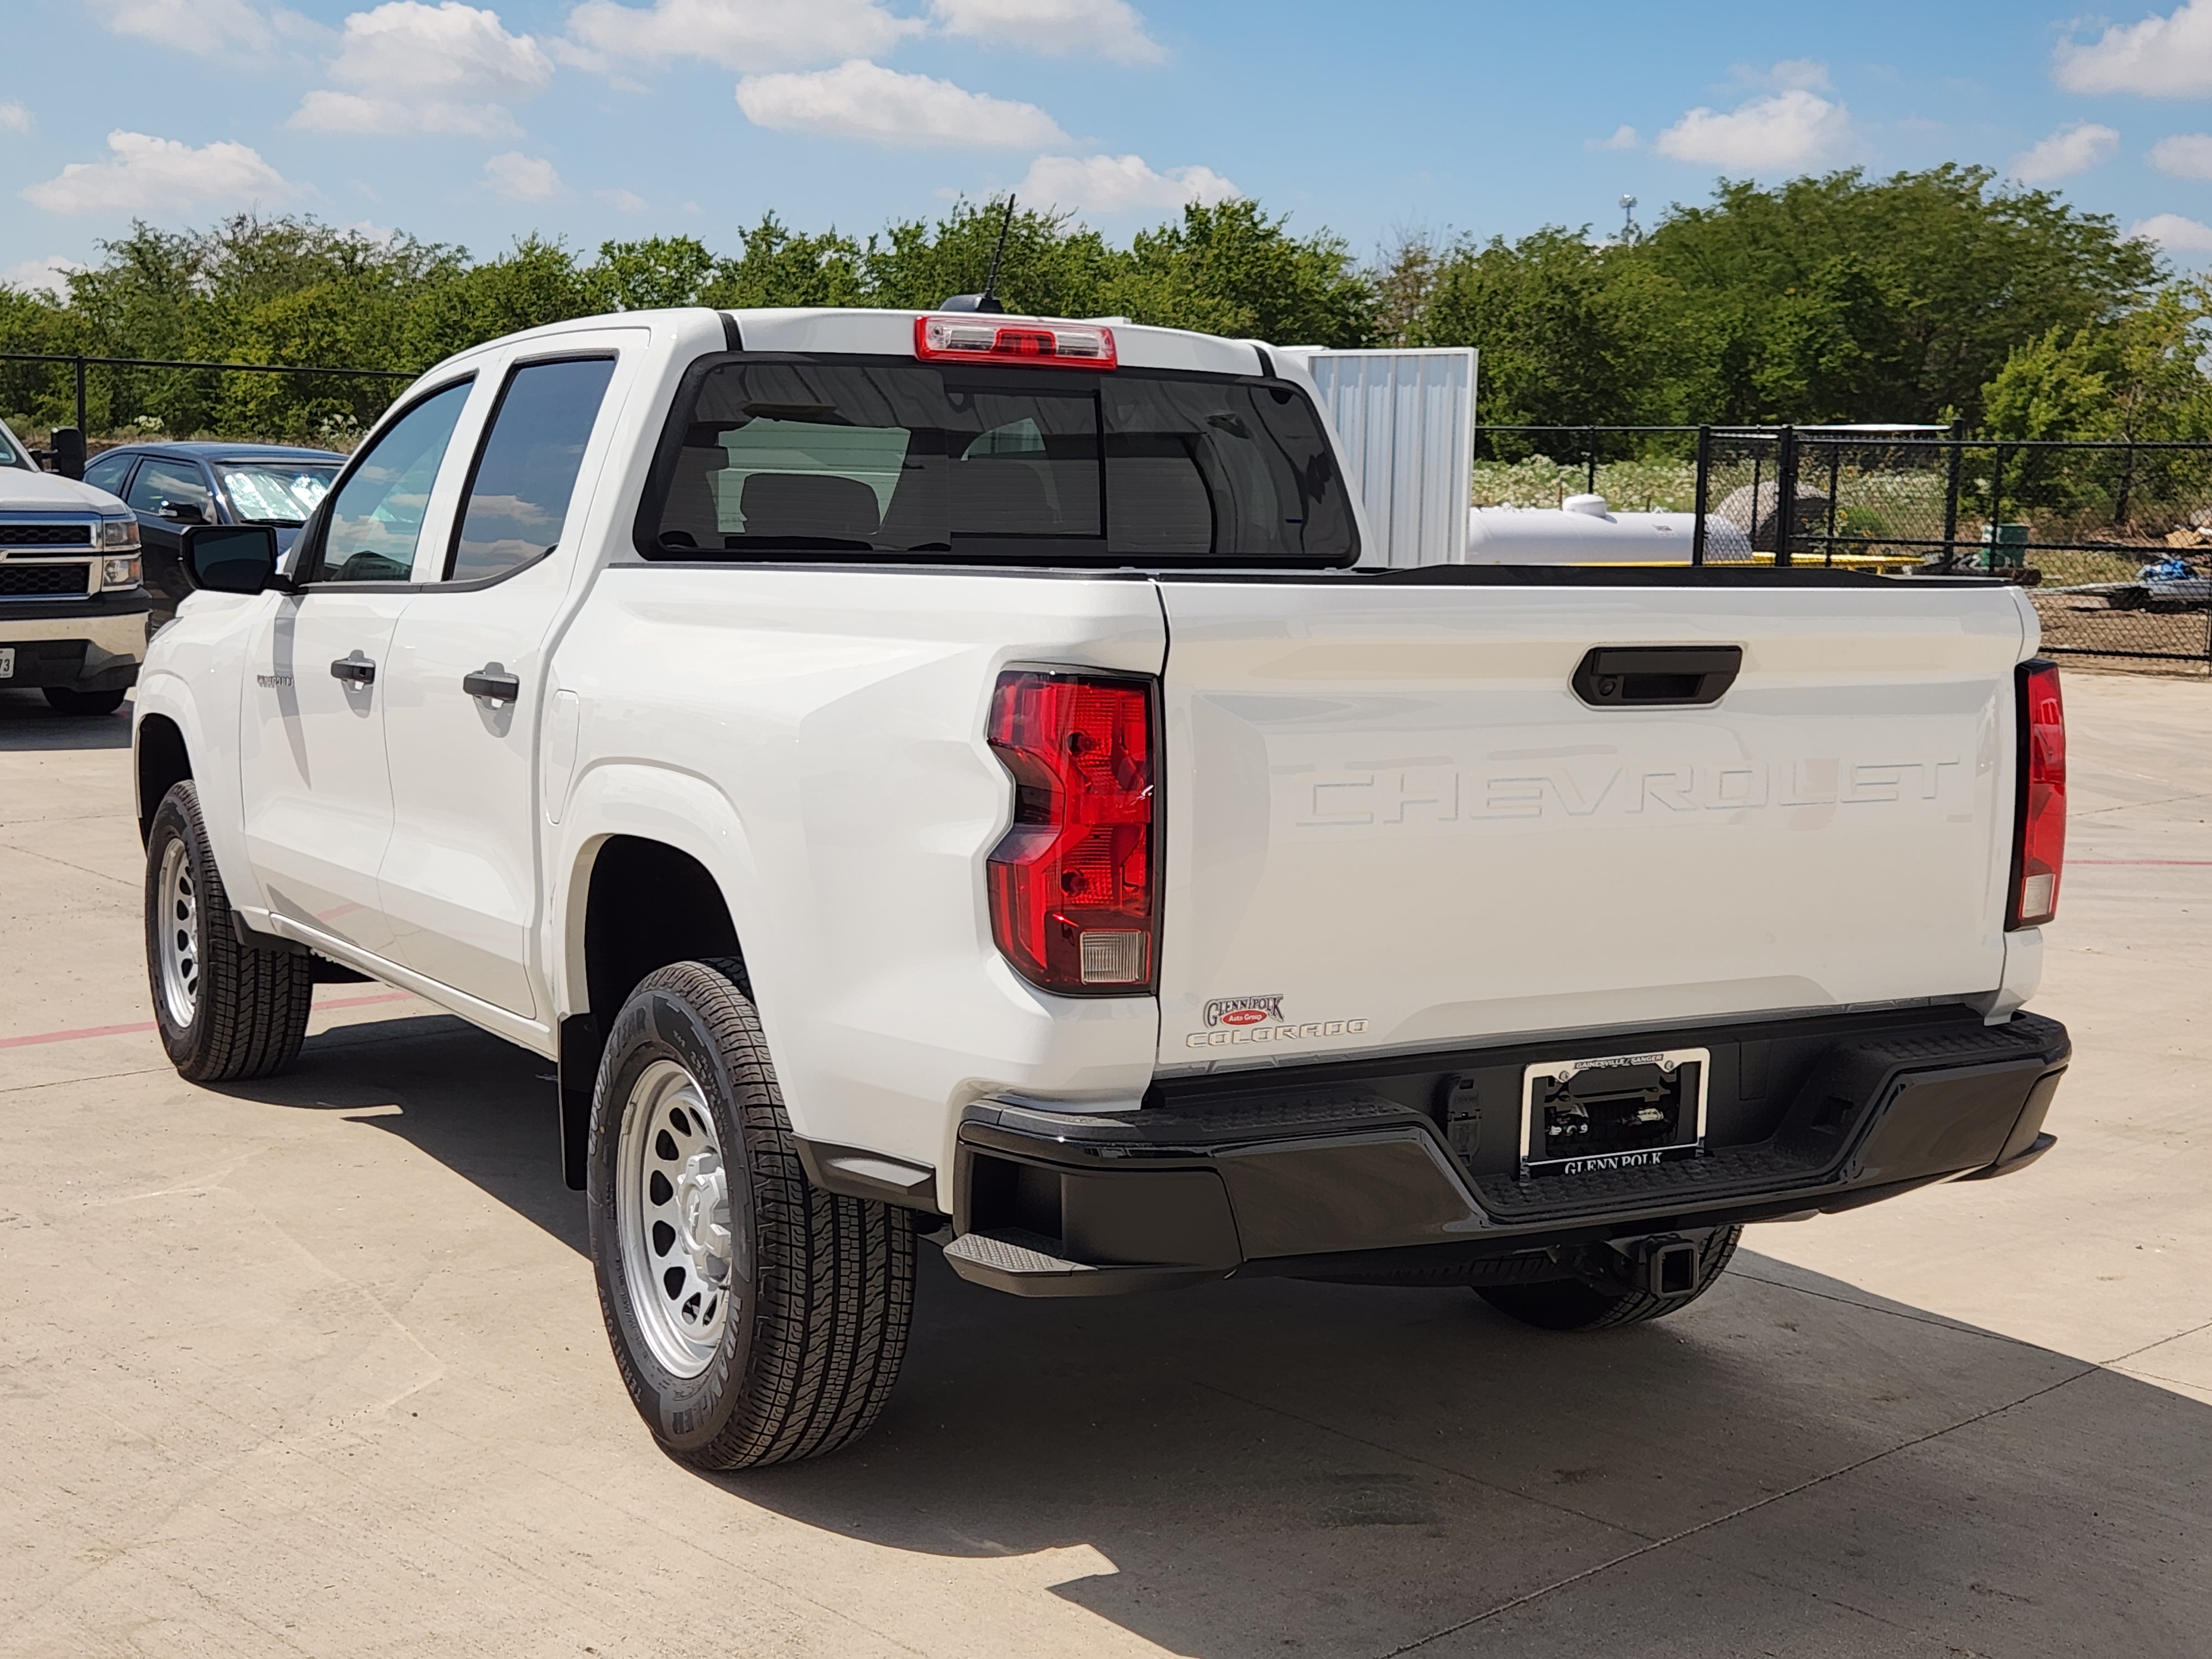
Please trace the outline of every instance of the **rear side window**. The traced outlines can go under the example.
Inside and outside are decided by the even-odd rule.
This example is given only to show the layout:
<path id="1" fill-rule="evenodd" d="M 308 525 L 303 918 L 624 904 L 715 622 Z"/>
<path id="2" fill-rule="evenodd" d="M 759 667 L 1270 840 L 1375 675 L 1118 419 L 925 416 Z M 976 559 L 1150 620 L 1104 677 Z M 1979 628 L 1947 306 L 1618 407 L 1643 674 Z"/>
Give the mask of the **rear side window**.
<path id="1" fill-rule="evenodd" d="M 467 581 L 499 576 L 541 558 L 560 542 L 585 452 L 614 368 L 612 358 L 527 363 L 511 374 L 479 453 L 444 574 L 447 580 Z"/>
<path id="2" fill-rule="evenodd" d="M 672 427 L 639 525 L 639 550 L 648 557 L 680 559 L 894 556 L 927 562 L 988 562 L 1054 564 L 1345 564 L 1358 554 L 1351 514 L 1318 420 L 1303 394 L 1279 383 L 1127 370 L 1102 374 L 845 361 L 721 362 L 697 376 Z"/>

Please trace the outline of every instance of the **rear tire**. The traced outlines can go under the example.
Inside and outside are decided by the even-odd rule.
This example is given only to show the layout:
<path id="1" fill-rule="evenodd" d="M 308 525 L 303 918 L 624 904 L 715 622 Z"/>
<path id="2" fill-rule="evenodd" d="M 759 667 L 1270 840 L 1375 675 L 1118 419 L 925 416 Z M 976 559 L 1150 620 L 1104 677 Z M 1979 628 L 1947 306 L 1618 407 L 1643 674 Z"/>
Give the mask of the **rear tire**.
<path id="1" fill-rule="evenodd" d="M 732 1469 L 808 1458 L 836 1450 L 866 1432 L 885 1405 L 903 1358 L 913 1304 L 915 1243 L 910 1218 L 890 1206 L 817 1190 L 805 1177 L 740 963 L 679 962 L 645 978 L 615 1018 L 596 1082 L 587 1158 L 590 1242 L 605 1324 L 624 1384 L 656 1441 L 677 1459 L 705 1469 Z"/>
<path id="2" fill-rule="evenodd" d="M 289 1066 L 301 1050 L 311 1008 L 313 978 L 312 957 L 252 949 L 240 943 L 220 875 L 209 848 L 194 783 L 187 779 L 173 787 L 155 812 L 148 842 L 145 886 L 145 930 L 150 993 L 161 1042 L 180 1076 L 197 1083 L 265 1077 Z"/>
<path id="3" fill-rule="evenodd" d="M 1477 1287 L 1477 1293 L 1500 1311 L 1530 1326 L 1553 1331 L 1589 1331 L 1644 1322 L 1676 1312 L 1700 1297 L 1723 1273 L 1740 1241 L 1742 1230 L 1740 1224 L 1714 1232 L 1700 1251 L 1697 1282 L 1687 1293 L 1663 1297 L 1645 1292 L 1602 1290 L 1579 1279 Z"/>
<path id="4" fill-rule="evenodd" d="M 71 715 L 101 716 L 112 714 L 122 706 L 126 696 L 126 690 L 83 691 L 59 686 L 44 687 L 44 695 L 52 708 L 61 714 Z"/>

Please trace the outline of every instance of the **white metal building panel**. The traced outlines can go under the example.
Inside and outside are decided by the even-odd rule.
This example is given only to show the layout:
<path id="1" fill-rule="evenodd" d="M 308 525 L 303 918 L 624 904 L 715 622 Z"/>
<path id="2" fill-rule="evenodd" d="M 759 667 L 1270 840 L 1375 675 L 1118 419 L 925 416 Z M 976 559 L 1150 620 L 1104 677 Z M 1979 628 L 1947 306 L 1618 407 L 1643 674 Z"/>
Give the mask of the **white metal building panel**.
<path id="1" fill-rule="evenodd" d="M 1400 568 L 1463 562 L 1466 554 L 1477 355 L 1473 349 L 1340 350 L 1304 347 L 1297 353 L 1310 369 L 1339 439 L 1381 556 L 1363 560 Z"/>

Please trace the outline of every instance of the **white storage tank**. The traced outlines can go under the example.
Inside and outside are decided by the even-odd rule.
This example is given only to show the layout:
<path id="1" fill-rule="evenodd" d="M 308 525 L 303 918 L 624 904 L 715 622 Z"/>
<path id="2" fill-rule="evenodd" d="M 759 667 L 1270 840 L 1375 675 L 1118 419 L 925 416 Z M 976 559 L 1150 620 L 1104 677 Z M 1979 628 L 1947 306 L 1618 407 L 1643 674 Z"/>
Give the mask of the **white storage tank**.
<path id="1" fill-rule="evenodd" d="M 1494 564 L 1688 564 L 1694 546 L 1696 514 L 1679 512 L 1613 513 L 1602 495 L 1569 496 L 1558 509 L 1480 507 L 1469 508 L 1464 562 Z M 1704 556 L 1708 564 L 1752 563 L 1751 540 L 1741 526 L 1709 514 Z"/>

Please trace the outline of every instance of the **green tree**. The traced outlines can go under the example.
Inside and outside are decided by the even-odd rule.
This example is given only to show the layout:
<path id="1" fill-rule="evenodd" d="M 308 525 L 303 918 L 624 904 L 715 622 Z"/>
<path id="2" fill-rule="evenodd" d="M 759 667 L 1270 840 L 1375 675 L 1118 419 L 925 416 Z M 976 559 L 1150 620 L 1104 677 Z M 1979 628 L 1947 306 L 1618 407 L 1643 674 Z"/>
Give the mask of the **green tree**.
<path id="1" fill-rule="evenodd" d="M 1685 331 L 1705 343 L 1696 417 L 1719 421 L 1938 420 L 1948 409 L 1978 421 L 1983 391 L 2014 346 L 2057 328 L 2070 331 L 2108 322 L 2144 301 L 2161 275 L 2154 249 L 2122 235 L 2110 216 L 2081 213 L 2050 191 L 1995 188 L 1989 169 L 1949 165 L 1873 182 L 1854 169 L 1766 188 L 1723 180 L 1711 206 L 1674 209 L 1633 252 L 1667 278 L 1683 304 Z"/>
<path id="2" fill-rule="evenodd" d="M 2167 285 L 2150 302 L 2104 325 L 2068 331 L 2055 327 L 2015 348 L 1985 389 L 1986 427 L 1992 435 L 2017 439 L 2172 441 L 2212 437 L 2212 384 L 2202 368 L 2212 347 L 2212 284 L 2194 279 Z"/>
<path id="3" fill-rule="evenodd" d="M 697 239 L 686 236 L 601 244 L 599 263 L 585 273 L 592 303 L 603 310 L 623 311 L 696 305 L 716 274 L 715 257 Z"/>
<path id="4" fill-rule="evenodd" d="M 931 308 L 953 295 L 981 292 L 988 278 L 1004 223 L 1006 237 L 997 278 L 997 295 L 1010 312 L 1075 318 L 1101 313 L 1116 258 L 1096 232 L 1072 226 L 1067 215 L 1018 208 L 1007 222 L 1003 198 L 979 204 L 962 202 L 934 225 L 918 220 L 896 222 L 869 240 L 860 258 L 866 304 L 894 307 Z"/>
<path id="5" fill-rule="evenodd" d="M 1379 261 L 1364 274 L 1373 296 L 1372 343 L 1384 346 L 1412 346 L 1420 343 L 1427 310 L 1437 288 L 1446 254 L 1424 229 L 1400 229 Z"/>
<path id="6" fill-rule="evenodd" d="M 404 330 L 397 340 L 398 367 L 421 370 L 450 355 L 501 335 L 593 313 L 596 308 L 591 280 L 563 244 L 532 237 L 522 239 L 501 258 L 469 267 L 428 288 L 408 307 Z"/>
<path id="7" fill-rule="evenodd" d="M 1681 419 L 1682 339 L 1674 326 L 1680 307 L 1666 281 L 1628 248 L 1594 246 L 1584 232 L 1550 226 L 1510 244 L 1498 237 L 1480 246 L 1463 242 L 1444 257 L 1413 337 L 1421 343 L 1474 346 L 1479 350 L 1481 416 L 1486 424 L 1662 423 Z"/>
<path id="8" fill-rule="evenodd" d="M 743 250 L 738 255 L 717 260 L 712 279 L 701 295 L 701 302 L 720 307 L 836 307 L 866 304 L 861 246 L 833 229 L 817 236 L 792 232 L 772 212 L 743 235 Z"/>
<path id="9" fill-rule="evenodd" d="M 1375 337 L 1376 296 L 1342 240 L 1326 231 L 1296 238 L 1287 230 L 1287 216 L 1270 218 L 1252 201 L 1239 199 L 1212 205 L 1188 204 L 1179 222 L 1138 233 L 1104 296 L 1106 310 L 1145 322 L 1291 344 L 1360 347 Z"/>

